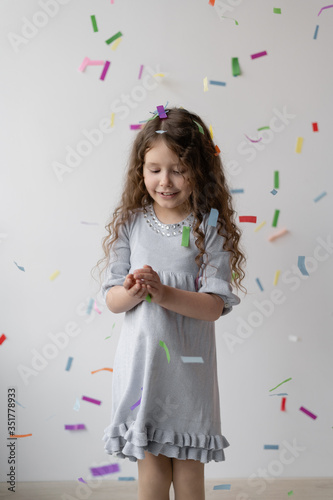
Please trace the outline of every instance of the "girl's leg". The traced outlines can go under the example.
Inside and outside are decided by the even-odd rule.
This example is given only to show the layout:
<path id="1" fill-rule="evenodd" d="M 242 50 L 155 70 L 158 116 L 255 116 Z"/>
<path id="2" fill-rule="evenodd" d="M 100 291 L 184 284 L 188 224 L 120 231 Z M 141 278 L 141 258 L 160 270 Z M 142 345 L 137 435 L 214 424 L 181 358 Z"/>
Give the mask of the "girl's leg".
<path id="1" fill-rule="evenodd" d="M 175 493 L 175 500 L 205 500 L 204 470 L 204 464 L 199 461 L 189 459 L 185 460 L 181 460 L 173 458 L 172 460 L 173 464 L 173 485 Z"/>
<path id="2" fill-rule="evenodd" d="M 168 457 L 161 455 L 156 456 L 146 451 L 145 452 L 145 459 L 137 461 L 138 465 L 138 500 L 169 500 L 169 493 L 172 480 L 172 459 Z"/>

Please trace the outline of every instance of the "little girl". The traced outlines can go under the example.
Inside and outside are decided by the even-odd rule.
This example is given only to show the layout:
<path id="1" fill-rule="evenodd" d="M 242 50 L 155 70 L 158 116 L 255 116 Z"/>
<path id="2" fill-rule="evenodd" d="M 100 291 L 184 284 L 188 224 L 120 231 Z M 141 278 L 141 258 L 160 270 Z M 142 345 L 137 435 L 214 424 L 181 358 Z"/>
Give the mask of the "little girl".
<path id="1" fill-rule="evenodd" d="M 231 276 L 233 270 L 235 288 L 246 290 L 241 284 L 244 274 L 241 266 L 245 258 L 239 247 L 240 232 L 234 221 L 234 212 L 220 157 L 207 128 L 199 116 L 182 108 L 165 109 L 164 118 L 158 113 L 148 120 L 135 139 L 130 159 L 123 195 L 110 223 L 106 227 L 109 234 L 102 240 L 105 257 L 98 262 L 107 261 L 102 290 L 108 308 L 114 313 L 126 313 L 114 360 L 113 372 L 111 424 L 104 431 L 105 451 L 138 463 L 138 500 L 167 500 L 172 481 L 177 500 L 204 500 L 204 464 L 213 460 L 217 462 L 225 460 L 224 449 L 230 445 L 221 433 L 220 410 L 215 341 L 215 321 L 230 312 L 241 301 L 232 291 Z M 215 212 L 218 221 L 211 220 Z"/>

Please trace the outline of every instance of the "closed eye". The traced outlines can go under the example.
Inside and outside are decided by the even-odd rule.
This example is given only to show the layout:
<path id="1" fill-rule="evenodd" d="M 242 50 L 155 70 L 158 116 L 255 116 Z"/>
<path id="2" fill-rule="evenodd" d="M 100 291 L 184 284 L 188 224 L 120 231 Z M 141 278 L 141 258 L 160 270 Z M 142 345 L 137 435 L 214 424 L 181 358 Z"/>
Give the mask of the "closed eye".
<path id="1" fill-rule="evenodd" d="M 182 174 L 184 172 L 174 171 L 174 173 L 178 174 Z M 153 171 L 151 170 L 152 173 L 157 173 L 160 171 Z"/>

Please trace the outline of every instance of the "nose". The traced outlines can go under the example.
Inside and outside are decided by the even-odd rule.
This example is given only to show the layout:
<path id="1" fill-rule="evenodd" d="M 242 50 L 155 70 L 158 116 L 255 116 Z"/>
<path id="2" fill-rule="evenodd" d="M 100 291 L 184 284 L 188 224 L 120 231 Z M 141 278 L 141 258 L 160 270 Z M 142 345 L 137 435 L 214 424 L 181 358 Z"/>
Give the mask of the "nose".
<path id="1" fill-rule="evenodd" d="M 161 174 L 160 185 L 162 186 L 166 185 L 168 186 L 172 184 L 170 177 L 170 173 L 166 172 L 165 172 Z"/>

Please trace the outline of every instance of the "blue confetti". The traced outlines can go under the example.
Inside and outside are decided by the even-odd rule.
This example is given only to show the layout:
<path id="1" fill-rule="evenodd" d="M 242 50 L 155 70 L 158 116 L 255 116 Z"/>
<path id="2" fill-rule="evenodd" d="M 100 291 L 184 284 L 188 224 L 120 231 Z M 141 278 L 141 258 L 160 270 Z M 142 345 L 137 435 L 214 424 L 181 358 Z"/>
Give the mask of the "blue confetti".
<path id="1" fill-rule="evenodd" d="M 215 81 L 211 80 L 208 82 L 213 85 L 226 86 L 226 82 L 219 81 Z"/>
<path id="2" fill-rule="evenodd" d="M 94 304 L 94 299 L 90 299 L 87 310 L 87 314 L 91 314 L 92 308 Z"/>
<path id="3" fill-rule="evenodd" d="M 264 449 L 279 449 L 279 445 L 264 445 Z"/>
<path id="4" fill-rule="evenodd" d="M 231 189 L 231 193 L 233 194 L 238 193 L 244 193 L 244 189 L 242 188 L 238 189 Z"/>
<path id="5" fill-rule="evenodd" d="M 313 39 L 317 39 L 318 29 L 319 29 L 319 25 L 317 25 L 315 31 Z"/>
<path id="6" fill-rule="evenodd" d="M 208 225 L 216 227 L 217 222 L 219 213 L 217 209 L 211 208 L 211 209 L 208 221 Z"/>
<path id="7" fill-rule="evenodd" d="M 265 291 L 264 290 L 259 279 L 260 278 L 256 278 L 256 281 L 261 291 Z"/>
<path id="8" fill-rule="evenodd" d="M 271 194 L 275 195 L 279 192 L 275 189 L 271 190 L 273 191 L 270 191 Z"/>
<path id="9" fill-rule="evenodd" d="M 220 484 L 222 485 L 217 485 L 212 488 L 215 490 L 230 490 L 231 486 L 231 484 Z"/>
<path id="10" fill-rule="evenodd" d="M 321 194 L 317 196 L 314 200 L 314 202 L 317 202 L 322 198 L 327 195 L 327 192 L 322 192 Z"/>
<path id="11" fill-rule="evenodd" d="M 68 371 L 70 370 L 73 359 L 73 357 L 69 357 L 67 363 L 65 370 Z"/>

